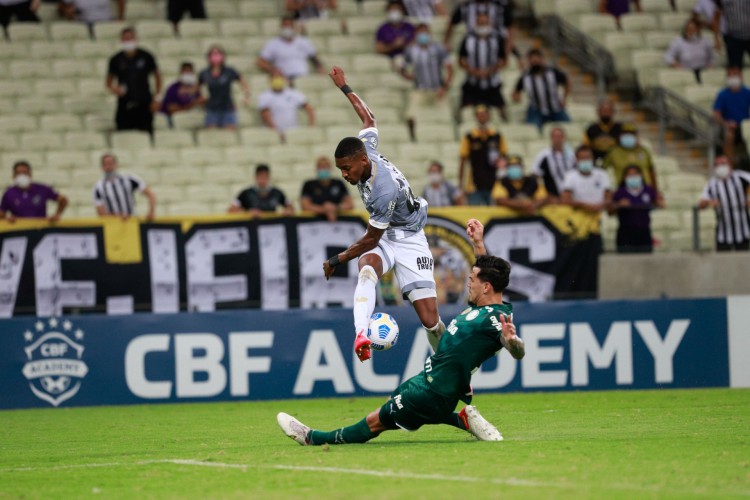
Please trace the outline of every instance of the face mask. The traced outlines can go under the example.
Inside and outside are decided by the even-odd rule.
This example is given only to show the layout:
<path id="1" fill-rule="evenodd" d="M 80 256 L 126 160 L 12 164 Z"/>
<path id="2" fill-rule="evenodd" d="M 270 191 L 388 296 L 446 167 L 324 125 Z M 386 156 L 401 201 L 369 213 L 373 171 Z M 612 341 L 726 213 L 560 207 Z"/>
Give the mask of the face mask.
<path id="1" fill-rule="evenodd" d="M 20 174 L 15 177 L 14 182 L 16 186 L 20 188 L 25 189 L 29 187 L 31 183 L 31 177 L 25 174 Z"/>
<path id="2" fill-rule="evenodd" d="M 220 53 L 213 53 L 209 55 L 209 62 L 213 65 L 219 65 L 223 63 L 224 59 L 224 55 Z"/>
<path id="3" fill-rule="evenodd" d="M 191 86 L 196 84 L 197 82 L 197 78 L 195 74 L 193 73 L 184 73 L 180 75 L 180 81 L 182 84 Z"/>
<path id="4" fill-rule="evenodd" d="M 325 180 L 330 179 L 331 175 L 331 173 L 330 169 L 324 168 L 326 169 L 321 169 L 317 170 L 317 178 L 320 180 Z"/>
<path id="5" fill-rule="evenodd" d="M 737 89 L 741 87 L 742 83 L 741 77 L 737 76 L 731 76 L 726 79 L 726 82 L 727 86 L 733 89 Z"/>
<path id="6" fill-rule="evenodd" d="M 282 77 L 274 77 L 271 81 L 271 86 L 272 90 L 276 91 L 280 91 L 284 89 L 286 85 L 286 80 Z"/>
<path id="7" fill-rule="evenodd" d="M 643 184 L 643 178 L 639 175 L 635 175 L 637 176 L 632 176 L 626 177 L 625 181 L 626 185 L 629 189 L 635 190 L 641 188 Z"/>
<path id="8" fill-rule="evenodd" d="M 579 160 L 577 164 L 577 166 L 578 170 L 582 173 L 590 173 L 593 169 L 594 163 L 593 165 L 593 160 Z"/>
<path id="9" fill-rule="evenodd" d="M 442 174 L 438 172 L 428 173 L 428 180 L 430 184 L 436 185 L 442 183 L 443 179 Z"/>
<path id="10" fill-rule="evenodd" d="M 599 118 L 601 122 L 607 124 L 611 122 L 612 121 L 612 117 L 610 116 L 603 116 Z"/>
<path id="11" fill-rule="evenodd" d="M 290 39 L 294 38 L 295 34 L 294 28 L 290 27 L 285 27 L 281 29 L 281 36 L 286 39 Z"/>
<path id="12" fill-rule="evenodd" d="M 391 23 L 398 23 L 402 21 L 403 19 L 403 13 L 399 10 L 390 10 L 387 14 L 387 20 Z"/>
<path id="13" fill-rule="evenodd" d="M 540 72 L 542 70 L 543 66 L 544 65 L 538 64 L 534 64 L 530 66 L 530 68 L 531 72 L 536 73 Z"/>
<path id="14" fill-rule="evenodd" d="M 514 165 L 516 164 L 507 166 L 507 175 L 508 179 L 513 180 L 520 180 L 523 176 L 523 169 L 521 165 Z"/>
<path id="15" fill-rule="evenodd" d="M 127 41 L 121 42 L 121 49 L 126 52 L 132 52 L 136 50 L 137 48 L 137 42 L 133 40 L 129 41 Z"/>
<path id="16" fill-rule="evenodd" d="M 479 36 L 489 36 L 492 32 L 492 28 L 489 26 L 477 26 L 474 31 Z"/>
<path id="17" fill-rule="evenodd" d="M 619 141 L 621 146 L 627 149 L 633 149 L 636 145 L 637 139 L 635 135 L 631 134 L 621 134 Z"/>
<path id="18" fill-rule="evenodd" d="M 730 167 L 727 165 L 718 165 L 717 167 L 716 165 L 714 172 L 716 176 L 722 179 L 723 179 L 727 178 L 730 174 Z"/>
<path id="19" fill-rule="evenodd" d="M 497 168 L 495 172 L 496 179 L 498 180 L 502 179 L 507 175 L 506 173 L 506 169 L 498 168 Z"/>
<path id="20" fill-rule="evenodd" d="M 424 33 L 419 33 L 416 38 L 417 43 L 421 45 L 427 45 L 430 41 L 431 39 L 430 34 L 423 32 Z"/>

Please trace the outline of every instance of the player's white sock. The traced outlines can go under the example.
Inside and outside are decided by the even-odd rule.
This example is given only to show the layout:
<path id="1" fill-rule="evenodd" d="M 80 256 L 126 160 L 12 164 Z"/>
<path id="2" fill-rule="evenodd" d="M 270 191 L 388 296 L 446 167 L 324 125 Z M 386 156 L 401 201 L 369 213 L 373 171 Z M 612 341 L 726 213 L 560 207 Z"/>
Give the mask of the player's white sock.
<path id="1" fill-rule="evenodd" d="M 378 279 L 376 272 L 372 266 L 366 265 L 359 271 L 358 282 L 354 295 L 354 305 L 353 310 L 355 329 L 357 333 L 363 330 L 366 332 L 369 326 L 370 319 L 374 311 L 376 300 L 376 286 Z"/>
<path id="2" fill-rule="evenodd" d="M 425 327 L 429 344 L 436 353 L 438 346 L 441 335 L 445 332 L 446 326 L 440 318 L 437 324 L 431 328 Z"/>

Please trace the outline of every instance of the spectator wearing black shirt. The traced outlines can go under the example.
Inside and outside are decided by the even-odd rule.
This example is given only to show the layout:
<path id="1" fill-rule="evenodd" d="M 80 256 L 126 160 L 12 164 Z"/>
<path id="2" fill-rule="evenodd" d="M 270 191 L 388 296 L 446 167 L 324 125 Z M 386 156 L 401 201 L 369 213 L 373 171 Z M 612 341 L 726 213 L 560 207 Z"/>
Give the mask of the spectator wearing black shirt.
<path id="1" fill-rule="evenodd" d="M 335 221 L 339 212 L 353 209 L 353 202 L 344 183 L 338 179 L 332 179 L 331 164 L 327 157 L 319 157 L 316 162 L 316 179 L 306 181 L 303 185 L 300 204 L 303 211 L 311 212 L 324 217 L 329 221 Z"/>
<path id="2" fill-rule="evenodd" d="M 478 19 L 480 15 L 487 15 L 489 19 L 489 23 L 493 30 L 502 36 L 506 41 L 505 48 L 507 57 L 513 44 L 513 32 L 512 28 L 513 18 L 513 9 L 512 0 L 466 0 L 454 8 L 446 30 L 444 40 L 446 47 L 450 47 L 454 27 L 459 24 L 466 24 L 466 32 L 471 32 L 476 28 Z"/>
<path id="3" fill-rule="evenodd" d="M 36 13 L 40 4 L 40 0 L 4 0 L 0 2 L 0 25 L 7 30 L 11 17 L 15 17 L 18 22 L 39 22 L 39 18 Z"/>
<path id="4" fill-rule="evenodd" d="M 614 120 L 614 103 L 608 99 L 600 100 L 597 110 L 599 120 L 588 127 L 584 137 L 584 143 L 592 148 L 596 161 L 604 158 L 609 151 L 619 142 L 619 137 L 622 131 L 622 123 Z"/>
<path id="5" fill-rule="evenodd" d="M 154 75 L 156 95 L 160 94 L 162 86 L 162 79 L 154 56 L 149 52 L 138 47 L 135 30 L 130 26 L 121 31 L 121 50 L 110 59 L 106 82 L 106 86 L 118 99 L 116 115 L 116 125 L 118 130 L 142 130 L 153 133 L 153 115 L 159 106 L 151 90 L 149 79 L 150 75 Z"/>
<path id="6" fill-rule="evenodd" d="M 175 32 L 178 32 L 178 25 L 186 11 L 189 12 L 192 19 L 204 19 L 207 17 L 204 4 L 204 0 L 168 0 L 167 5 L 167 19 L 174 24 Z"/>
<path id="7" fill-rule="evenodd" d="M 520 102 L 520 92 L 525 92 L 529 103 L 527 111 L 526 123 L 535 124 L 541 129 L 544 124 L 550 122 L 569 122 L 570 118 L 565 110 L 567 98 L 570 91 L 570 83 L 567 75 L 558 69 L 545 64 L 542 52 L 535 48 L 529 51 L 527 55 L 529 65 L 529 69 L 522 74 L 517 83 L 513 96 L 514 102 Z M 558 87 L 563 87 L 562 96 Z"/>
<path id="8" fill-rule="evenodd" d="M 293 207 L 282 191 L 270 185 L 270 169 L 266 164 L 261 164 L 256 167 L 255 180 L 255 185 L 244 190 L 240 193 L 229 208 L 229 213 L 246 212 L 250 213 L 253 218 L 258 218 L 264 212 L 277 212 L 278 209 L 282 209 L 284 215 L 293 215 Z"/>

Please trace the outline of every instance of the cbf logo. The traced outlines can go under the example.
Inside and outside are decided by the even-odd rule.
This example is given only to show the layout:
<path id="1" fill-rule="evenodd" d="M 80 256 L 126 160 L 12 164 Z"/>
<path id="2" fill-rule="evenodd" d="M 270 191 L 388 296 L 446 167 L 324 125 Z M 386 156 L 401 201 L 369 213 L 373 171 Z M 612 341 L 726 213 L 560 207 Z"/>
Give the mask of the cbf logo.
<path id="1" fill-rule="evenodd" d="M 68 319 L 61 322 L 54 317 L 44 322 L 40 320 L 35 323 L 34 328 L 23 333 L 27 345 L 24 349 L 28 360 L 21 371 L 27 379 L 34 395 L 56 407 L 76 395 L 80 388 L 81 383 L 88 371 L 88 366 L 81 360 L 85 348 L 79 343 L 84 337 L 84 332 L 80 329 L 76 329 Z"/>

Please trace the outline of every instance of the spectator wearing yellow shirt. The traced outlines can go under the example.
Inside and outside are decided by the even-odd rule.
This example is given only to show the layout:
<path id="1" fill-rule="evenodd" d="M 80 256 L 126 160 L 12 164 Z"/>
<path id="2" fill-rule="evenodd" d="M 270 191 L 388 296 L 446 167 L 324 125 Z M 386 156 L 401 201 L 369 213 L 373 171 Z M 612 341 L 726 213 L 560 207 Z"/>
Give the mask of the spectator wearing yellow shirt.
<path id="1" fill-rule="evenodd" d="M 549 197 L 544 185 L 536 175 L 525 175 L 522 156 L 511 155 L 507 161 L 506 175 L 496 181 L 492 193 L 492 198 L 496 205 L 511 208 L 523 215 L 532 215 L 548 201 Z"/>
<path id="2" fill-rule="evenodd" d="M 491 205 L 491 192 L 499 171 L 499 160 L 507 154 L 507 146 L 504 136 L 489 125 L 489 109 L 485 106 L 477 106 L 474 111 L 478 126 L 473 129 L 462 138 L 460 147 L 459 186 L 464 192 L 468 193 L 468 205 Z M 465 167 L 468 161 L 471 174 L 467 180 Z"/>
<path id="3" fill-rule="evenodd" d="M 602 166 L 606 169 L 613 169 L 617 185 L 623 184 L 626 169 L 631 165 L 637 166 L 642 172 L 644 184 L 650 186 L 658 191 L 658 187 L 651 154 L 648 149 L 639 144 L 637 126 L 632 123 L 626 123 L 622 126 L 618 144 L 612 148 L 604 158 Z"/>

